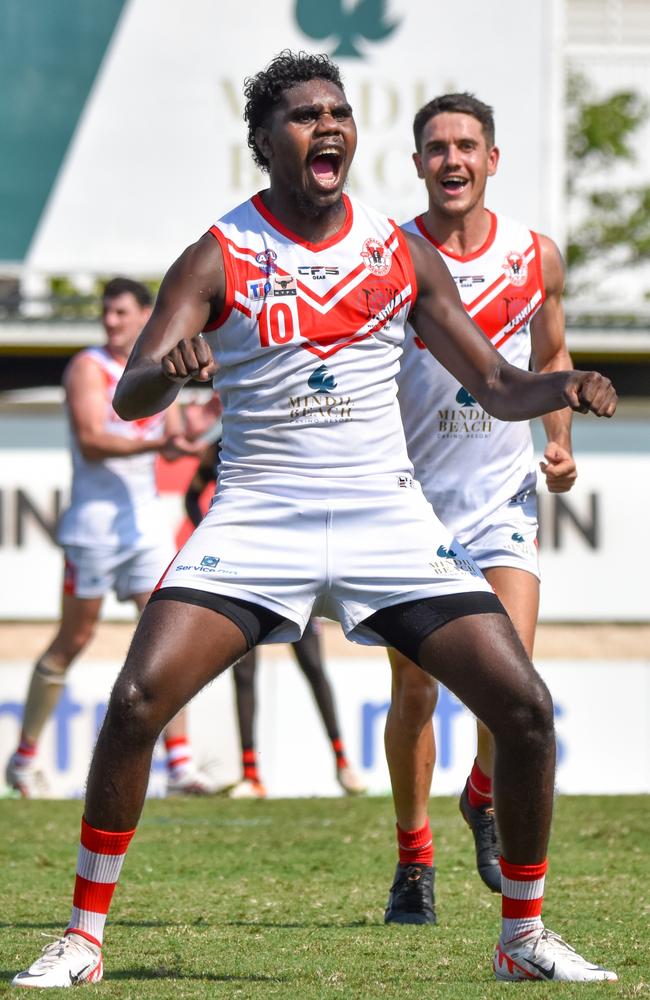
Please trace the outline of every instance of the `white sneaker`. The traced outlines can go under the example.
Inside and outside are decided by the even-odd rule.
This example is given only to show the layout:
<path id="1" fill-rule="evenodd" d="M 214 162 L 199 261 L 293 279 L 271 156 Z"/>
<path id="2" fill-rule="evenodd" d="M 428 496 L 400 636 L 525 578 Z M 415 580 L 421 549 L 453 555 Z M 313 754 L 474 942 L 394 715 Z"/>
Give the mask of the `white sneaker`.
<path id="1" fill-rule="evenodd" d="M 19 793 L 22 798 L 47 798 L 49 789 L 44 774 L 34 763 L 18 763 L 18 754 L 14 753 L 10 758 L 6 766 L 5 777 L 7 785 Z"/>
<path id="2" fill-rule="evenodd" d="M 364 794 L 367 790 L 360 778 L 349 765 L 342 768 L 337 768 L 336 773 L 336 777 L 339 784 L 346 794 L 352 796 Z"/>
<path id="3" fill-rule="evenodd" d="M 217 786 L 196 768 L 192 766 L 178 774 L 168 774 L 166 792 L 167 796 L 208 796 L 215 795 L 218 791 Z"/>
<path id="4" fill-rule="evenodd" d="M 266 798 L 266 790 L 262 782 L 245 778 L 231 787 L 227 792 L 228 798 L 239 799 L 250 799 L 257 798 L 262 799 Z"/>
<path id="5" fill-rule="evenodd" d="M 12 986 L 34 988 L 64 988 L 87 983 L 97 983 L 102 979 L 103 971 L 102 950 L 77 934 L 71 933 L 60 938 L 45 947 L 40 957 L 25 971 L 17 973 L 12 981 Z"/>
<path id="6" fill-rule="evenodd" d="M 589 963 L 555 933 L 547 929 L 543 928 L 534 930 L 505 944 L 500 939 L 496 946 L 493 962 L 493 969 L 497 980 L 506 981 L 514 981 L 532 979 L 541 980 L 586 982 L 587 981 L 617 981 L 618 977 L 615 972 L 607 970 L 600 966 Z"/>

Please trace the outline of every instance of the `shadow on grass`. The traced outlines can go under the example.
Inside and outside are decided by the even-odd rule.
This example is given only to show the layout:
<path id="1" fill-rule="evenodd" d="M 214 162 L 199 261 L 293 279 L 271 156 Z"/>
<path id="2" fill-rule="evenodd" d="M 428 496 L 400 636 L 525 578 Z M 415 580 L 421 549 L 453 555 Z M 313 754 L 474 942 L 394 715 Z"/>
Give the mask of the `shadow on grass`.
<path id="1" fill-rule="evenodd" d="M 147 968 L 142 967 L 107 972 L 107 978 L 108 982 L 133 980 L 152 981 L 163 979 L 178 981 L 249 983 L 257 982 L 262 983 L 286 983 L 293 981 L 288 978 L 274 975 L 232 975 L 201 972 L 185 972 L 175 967 L 169 968 L 165 967 Z"/>
<path id="2" fill-rule="evenodd" d="M 59 936 L 65 931 L 65 922 L 62 920 L 55 922 L 42 922 L 24 921 L 0 922 L 0 930 L 6 929 L 59 930 Z M 183 927 L 187 926 L 187 922 L 179 921 L 171 922 L 160 920 L 141 921 L 123 920 L 112 920 L 108 926 L 109 928 L 114 927 L 154 928 Z"/>
<path id="3" fill-rule="evenodd" d="M 251 928 L 300 929 L 308 930 L 316 928 L 323 929 L 356 929 L 360 928 L 381 929 L 385 927 L 384 923 L 377 923 L 364 920 L 333 922 L 307 921 L 301 922 L 287 922 L 252 920 L 233 920 L 220 922 L 214 926 Z"/>

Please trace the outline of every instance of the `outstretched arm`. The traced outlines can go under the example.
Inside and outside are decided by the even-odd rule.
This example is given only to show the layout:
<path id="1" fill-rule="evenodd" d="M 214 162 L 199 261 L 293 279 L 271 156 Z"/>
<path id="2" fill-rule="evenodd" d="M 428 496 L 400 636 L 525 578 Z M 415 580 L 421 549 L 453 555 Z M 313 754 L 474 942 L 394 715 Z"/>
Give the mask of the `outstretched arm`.
<path id="1" fill-rule="evenodd" d="M 542 373 L 572 369 L 572 362 L 565 340 L 565 329 L 562 296 L 564 288 L 564 266 L 560 252 L 555 244 L 548 237 L 540 236 L 541 261 L 546 297 L 544 303 L 531 322 L 532 370 Z M 577 477 L 576 464 L 572 454 L 571 433 L 572 412 L 569 407 L 542 416 L 547 439 L 544 458 L 540 465 L 541 471 L 545 475 L 548 490 L 553 493 L 565 492 L 571 489 Z"/>
<path id="2" fill-rule="evenodd" d="M 466 313 L 451 276 L 437 252 L 419 237 L 405 233 L 415 270 L 418 284 L 418 296 L 410 320 L 420 338 L 431 352 L 472 394 L 491 415 L 501 420 L 524 420 L 567 407 L 580 412 L 592 411 L 600 416 L 612 416 L 616 407 L 616 393 L 608 379 L 595 372 L 557 371 L 540 374 L 525 371 L 507 363 Z"/>
<path id="3" fill-rule="evenodd" d="M 181 386 L 191 378 L 208 382 L 216 367 L 208 343 L 200 334 L 211 318 L 218 316 L 223 307 L 225 292 L 225 276 L 222 254 L 218 241 L 208 233 L 186 250 L 171 267 L 163 280 L 153 312 L 135 344 L 114 396 L 113 405 L 118 415 L 127 420 L 141 418 L 163 410 L 174 401 Z"/>

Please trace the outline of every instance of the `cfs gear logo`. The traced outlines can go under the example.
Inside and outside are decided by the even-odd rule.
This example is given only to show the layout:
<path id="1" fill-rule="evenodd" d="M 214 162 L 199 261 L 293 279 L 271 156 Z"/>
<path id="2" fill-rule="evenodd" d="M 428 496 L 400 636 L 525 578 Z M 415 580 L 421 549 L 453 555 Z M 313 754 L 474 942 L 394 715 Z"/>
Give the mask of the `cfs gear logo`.
<path id="1" fill-rule="evenodd" d="M 523 536 L 518 532 L 514 532 L 511 537 L 512 540 L 519 543 L 523 543 L 525 540 Z"/>
<path id="2" fill-rule="evenodd" d="M 255 260 L 262 271 L 267 275 L 273 274 L 277 271 L 277 267 L 275 263 L 277 259 L 277 253 L 271 249 L 268 248 L 256 255 Z"/>
<path id="3" fill-rule="evenodd" d="M 476 399 L 463 387 L 461 387 L 456 396 L 456 401 L 461 406 L 475 406 L 477 403 Z"/>
<path id="4" fill-rule="evenodd" d="M 457 285 L 461 288 L 465 288 L 472 287 L 476 284 L 481 284 L 485 282 L 485 275 L 454 275 L 453 278 Z"/>
<path id="5" fill-rule="evenodd" d="M 361 257 L 367 269 L 377 276 L 384 276 L 389 273 L 392 265 L 392 252 L 379 240 L 371 237 L 365 240 L 361 252 Z"/>
<path id="6" fill-rule="evenodd" d="M 528 265 L 523 255 L 518 252 L 509 252 L 505 258 L 502 267 L 508 276 L 511 282 L 514 286 L 521 287 L 526 283 L 528 275 Z"/>
<path id="7" fill-rule="evenodd" d="M 330 267 L 319 265 L 314 265 L 308 266 L 304 265 L 298 267 L 298 274 L 302 277 L 311 277 L 312 280 L 322 280 L 328 277 L 339 277 L 340 269 L 336 266 Z"/>
<path id="8" fill-rule="evenodd" d="M 321 364 L 310 376 L 308 380 L 308 386 L 315 392 L 330 392 L 334 390 L 337 384 L 334 376 L 329 373 L 325 364 Z"/>

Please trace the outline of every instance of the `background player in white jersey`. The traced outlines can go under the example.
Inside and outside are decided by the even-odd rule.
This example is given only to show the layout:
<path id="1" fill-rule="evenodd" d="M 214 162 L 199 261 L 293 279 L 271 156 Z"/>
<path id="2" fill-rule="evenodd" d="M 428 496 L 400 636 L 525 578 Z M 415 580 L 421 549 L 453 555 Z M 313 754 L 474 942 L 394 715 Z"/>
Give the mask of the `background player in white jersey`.
<path id="1" fill-rule="evenodd" d="M 116 393 L 115 406 L 124 419 L 142 419 L 168 406 L 188 379 L 208 380 L 214 373 L 213 344 L 219 365 L 215 381 L 224 406 L 220 486 L 210 510 L 171 566 L 140 619 L 123 671 L 116 682 L 89 773 L 72 915 L 65 935 L 13 981 L 16 986 L 49 987 L 102 978 L 101 940 L 114 886 L 143 805 L 152 751 L 160 728 L 200 689 L 259 641 L 292 641 L 313 613 L 338 617 L 347 635 L 357 641 L 396 647 L 448 685 L 491 729 L 497 746 L 494 781 L 503 841 L 504 921 L 493 965 L 497 978 L 616 979 L 615 974 L 587 962 L 542 926 L 541 911 L 553 793 L 555 749 L 552 702 L 496 596 L 461 547 L 450 553 L 452 535 L 438 520 L 411 475 L 394 384 L 408 317 L 422 340 L 486 408 L 502 418 L 525 419 L 566 405 L 611 417 L 617 400 L 609 381 L 596 373 L 529 373 L 507 364 L 466 315 L 445 265 L 423 239 L 402 233 L 392 221 L 342 194 L 356 145 L 356 126 L 335 65 L 326 57 L 284 52 L 246 85 L 249 145 L 270 176 L 270 187 L 228 214 L 182 254 L 165 277 L 152 317 L 138 340 Z"/>
<path id="2" fill-rule="evenodd" d="M 156 489 L 154 461 L 159 452 L 170 460 L 197 451 L 184 437 L 182 416 L 176 404 L 157 416 L 135 423 L 122 421 L 112 409 L 112 395 L 137 336 L 151 314 L 152 296 L 144 284 L 120 276 L 108 282 L 104 287 L 102 321 L 106 338 L 104 346 L 82 350 L 71 361 L 63 374 L 70 431 L 73 465 L 71 500 L 58 525 L 58 541 L 64 547 L 65 565 L 61 620 L 56 635 L 34 666 L 25 706 L 19 746 L 6 765 L 6 782 L 24 797 L 39 797 L 47 794 L 46 782 L 37 762 L 38 741 L 61 696 L 70 664 L 83 652 L 93 636 L 105 595 L 113 588 L 120 600 L 132 600 L 141 611 L 174 550 Z M 187 729 L 187 714 L 183 709 L 165 730 L 169 793 L 204 794 L 215 789 L 194 767 Z"/>
<path id="3" fill-rule="evenodd" d="M 312 618 L 307 623 L 301 637 L 291 644 L 293 654 L 311 690 L 334 755 L 336 781 L 347 795 L 362 795 L 366 790 L 359 776 L 349 762 L 338 722 L 334 693 L 323 664 L 319 622 Z M 242 779 L 227 790 L 230 798 L 265 798 L 266 790 L 258 768 L 255 738 L 257 651 L 253 648 L 233 666 L 238 725 L 242 759 Z M 185 507 L 189 518 L 196 528 L 204 515 L 200 501 L 201 496 L 208 485 L 216 484 L 218 476 L 220 441 L 216 441 L 206 449 L 185 494 Z M 297 756 L 303 752 L 299 746 L 295 748 Z"/>
<path id="4" fill-rule="evenodd" d="M 492 109 L 468 93 L 440 95 L 422 107 L 414 118 L 415 165 L 428 190 L 429 209 L 403 227 L 435 246 L 451 273 L 466 309 L 487 337 L 512 365 L 541 372 L 561 371 L 572 367 L 565 341 L 562 296 L 564 281 L 562 258 L 553 241 L 508 218 L 494 215 L 485 206 L 486 180 L 496 172 L 499 158 Z M 528 655 L 532 657 L 539 598 L 536 479 L 529 422 L 507 423 L 489 416 L 466 389 L 428 353 L 412 328 L 408 330 L 398 382 L 400 403 L 410 458 L 427 499 L 484 573 L 510 615 Z M 386 748 L 395 799 L 400 862 L 385 919 L 401 923 L 433 922 L 433 846 L 427 807 L 436 750 L 431 717 L 437 698 L 437 683 L 396 650 L 392 650 L 393 696 L 386 727 Z M 492 802 L 493 742 L 488 729 L 478 721 L 477 756 L 460 800 L 460 809 L 474 835 L 479 875 L 493 891 L 501 892 L 500 847 Z M 541 466 L 550 492 L 566 492 L 577 478 L 571 450 L 571 409 L 565 408 L 542 416 L 548 441 Z"/>

